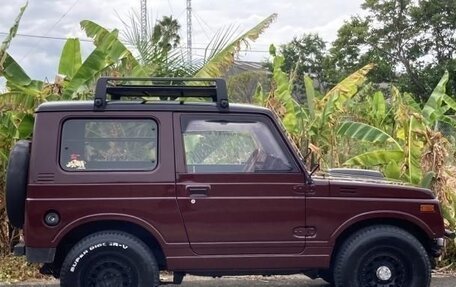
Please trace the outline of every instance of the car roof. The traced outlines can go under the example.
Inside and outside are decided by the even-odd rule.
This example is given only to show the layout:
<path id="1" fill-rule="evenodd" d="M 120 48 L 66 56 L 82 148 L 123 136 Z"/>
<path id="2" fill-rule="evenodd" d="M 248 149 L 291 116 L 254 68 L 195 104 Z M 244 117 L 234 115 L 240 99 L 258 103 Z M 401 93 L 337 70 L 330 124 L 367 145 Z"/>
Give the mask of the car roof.
<path id="1" fill-rule="evenodd" d="M 226 110 L 220 110 L 215 103 L 197 102 L 160 101 L 141 102 L 139 101 L 116 101 L 112 102 L 109 102 L 103 110 L 96 112 L 111 111 L 180 111 L 209 112 L 240 113 L 260 113 L 270 115 L 272 115 L 271 111 L 266 108 L 258 106 L 245 104 L 229 104 L 229 108 Z M 47 102 L 38 106 L 36 110 L 37 113 L 48 112 L 81 112 L 94 111 L 94 101 L 56 101 L 54 102 Z"/>

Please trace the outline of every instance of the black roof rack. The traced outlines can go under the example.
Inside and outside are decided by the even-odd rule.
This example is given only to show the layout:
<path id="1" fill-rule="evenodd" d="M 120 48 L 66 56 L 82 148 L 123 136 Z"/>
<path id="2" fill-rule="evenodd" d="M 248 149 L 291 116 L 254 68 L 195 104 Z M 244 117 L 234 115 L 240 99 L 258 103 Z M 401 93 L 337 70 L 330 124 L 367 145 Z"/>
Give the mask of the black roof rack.
<path id="1" fill-rule="evenodd" d="M 107 77 L 102 77 L 98 79 L 96 86 L 94 104 L 94 109 L 101 112 L 106 107 L 108 102 L 117 101 L 124 97 L 155 97 L 171 99 L 190 97 L 197 98 L 210 98 L 217 106 L 220 110 L 227 110 L 229 105 L 225 80 L 220 78 L 139 78 L 129 77 L 125 78 Z M 130 84 L 133 82 L 142 82 L 142 84 Z M 108 101 L 108 95 L 110 95 L 110 100 Z"/>

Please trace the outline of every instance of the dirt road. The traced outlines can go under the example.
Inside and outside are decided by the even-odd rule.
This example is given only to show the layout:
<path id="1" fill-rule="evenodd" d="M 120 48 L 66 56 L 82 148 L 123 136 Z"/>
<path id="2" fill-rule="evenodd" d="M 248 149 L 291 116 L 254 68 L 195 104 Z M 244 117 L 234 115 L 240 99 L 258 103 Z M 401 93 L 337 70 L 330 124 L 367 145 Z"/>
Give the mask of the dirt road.
<path id="1" fill-rule="evenodd" d="M 330 285 L 321 280 L 311 280 L 304 276 L 298 275 L 291 276 L 283 276 L 263 277 L 259 276 L 237 277 L 210 278 L 196 277 L 191 276 L 184 278 L 182 285 L 166 285 L 170 287 L 172 286 L 189 287 L 329 287 Z M 456 287 L 456 277 L 448 277 L 434 276 L 431 287 Z"/>
<path id="2" fill-rule="evenodd" d="M 330 287 L 330 285 L 321 280 L 311 280 L 305 276 L 297 275 L 291 276 L 280 276 L 266 277 L 256 276 L 236 277 L 210 278 L 190 276 L 184 278 L 182 285 L 176 285 L 170 284 L 164 286 L 171 287 L 250 287 Z M 20 287 L 59 287 L 58 281 L 27 282 L 14 284 L 5 284 L 0 282 L 0 287 L 9 287 L 13 286 Z M 438 276 L 434 276 L 431 286 L 434 287 L 456 287 L 456 277 Z M 171 277 L 165 277 L 161 279 L 168 281 L 172 280 Z"/>

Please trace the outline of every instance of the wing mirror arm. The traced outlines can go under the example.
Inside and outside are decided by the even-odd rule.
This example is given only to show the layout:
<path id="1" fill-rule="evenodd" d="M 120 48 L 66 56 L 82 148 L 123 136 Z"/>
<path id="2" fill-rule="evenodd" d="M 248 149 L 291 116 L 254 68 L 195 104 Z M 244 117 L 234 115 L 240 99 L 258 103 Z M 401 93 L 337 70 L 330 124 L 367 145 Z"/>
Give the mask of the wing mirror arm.
<path id="1" fill-rule="evenodd" d="M 309 178 L 308 182 L 309 184 L 313 184 L 313 180 L 312 177 L 315 172 L 320 168 L 320 164 L 317 163 L 312 169 L 309 174 Z"/>

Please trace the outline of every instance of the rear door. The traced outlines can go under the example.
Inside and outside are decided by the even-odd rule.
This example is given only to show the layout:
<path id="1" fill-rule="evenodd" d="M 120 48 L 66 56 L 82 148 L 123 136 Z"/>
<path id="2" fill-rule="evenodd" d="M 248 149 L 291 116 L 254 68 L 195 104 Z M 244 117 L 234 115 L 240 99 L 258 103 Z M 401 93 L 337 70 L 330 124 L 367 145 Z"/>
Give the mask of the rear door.
<path id="1" fill-rule="evenodd" d="M 196 115 L 177 114 L 174 116 L 176 151 L 176 167 L 177 199 L 184 221 L 189 241 L 194 252 L 201 255 L 222 254 L 296 254 L 303 251 L 305 244 L 305 194 L 304 175 L 284 140 L 271 119 L 264 115 L 205 114 Z"/>

